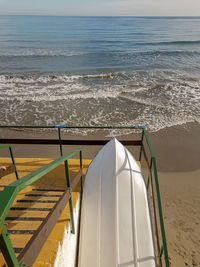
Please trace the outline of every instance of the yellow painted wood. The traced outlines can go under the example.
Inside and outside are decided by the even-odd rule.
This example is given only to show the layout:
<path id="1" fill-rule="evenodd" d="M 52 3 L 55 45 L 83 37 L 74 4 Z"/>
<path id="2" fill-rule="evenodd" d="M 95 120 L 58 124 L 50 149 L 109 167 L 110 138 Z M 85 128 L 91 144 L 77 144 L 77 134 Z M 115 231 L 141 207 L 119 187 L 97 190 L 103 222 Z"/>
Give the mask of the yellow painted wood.
<path id="1" fill-rule="evenodd" d="M 69 205 L 67 204 L 54 228 L 48 238 L 48 239 L 42 249 L 35 262 L 33 266 L 36 267 L 48 265 L 46 266 L 53 266 L 54 261 L 56 256 L 58 245 L 59 242 L 62 243 L 65 227 L 68 227 L 69 223 L 70 215 L 69 209 Z M 77 192 L 72 194 L 72 197 L 73 207 L 75 207 L 76 202 L 78 198 L 79 192 L 78 194 Z"/>
<path id="2" fill-rule="evenodd" d="M 6 266 L 8 265 L 4 265 L 6 264 L 4 259 L 2 253 L 0 253 L 0 266 Z"/>
<path id="3" fill-rule="evenodd" d="M 15 203 L 11 206 L 14 207 L 24 207 L 29 208 L 27 207 L 36 208 L 54 208 L 52 207 L 56 204 L 54 203 L 30 203 L 24 202 L 26 203 L 21 203 L 13 202 Z"/>
<path id="4" fill-rule="evenodd" d="M 67 205 L 65 209 L 63 211 L 58 221 L 54 227 L 46 242 L 37 258 L 33 266 L 33 267 L 48 266 L 53 266 L 54 261 L 56 256 L 58 244 L 59 242 L 62 243 L 65 227 L 68 227 L 70 215 L 69 209 L 69 205 Z M 70 174 L 72 179 L 72 181 L 79 168 L 79 161 L 77 160 L 70 160 L 69 162 L 70 170 Z M 80 190 L 80 184 L 79 184 L 76 189 L 72 196 L 73 207 L 75 207 L 79 194 Z M 91 160 L 84 160 L 83 163 L 83 174 L 85 178 L 86 172 L 88 167 L 91 162 Z"/>
<path id="5" fill-rule="evenodd" d="M 20 209 L 20 211 L 18 210 L 10 210 L 7 216 L 8 217 L 33 217 L 35 218 L 40 217 L 45 218 L 47 216 L 49 212 L 47 211 L 27 211 L 23 213 Z"/>
<path id="6" fill-rule="evenodd" d="M 16 201 L 19 200 L 33 200 L 38 201 L 36 200 L 47 201 L 58 201 L 59 199 L 59 197 L 52 197 L 40 196 L 34 197 L 36 196 L 26 196 L 23 194 L 21 194 L 16 197 Z M 33 191 L 32 191 L 31 194 L 35 192 Z"/>
<path id="7" fill-rule="evenodd" d="M 10 222 L 12 221 L 6 221 L 7 225 L 6 226 L 7 230 L 37 230 L 38 228 L 42 222 L 43 221 L 16 221 Z M 11 234 L 10 236 L 12 236 Z"/>
<path id="8" fill-rule="evenodd" d="M 13 235 L 10 235 L 10 239 L 13 247 L 21 248 L 25 248 L 24 247 L 27 243 L 29 239 L 30 239 L 32 235 L 28 234 L 24 235 L 25 234 L 21 235 L 23 234 L 17 234 Z"/>
<path id="9" fill-rule="evenodd" d="M 31 189 L 53 189 L 66 190 L 66 180 L 64 164 L 62 164 L 39 180 L 19 193 L 12 207 L 47 208 L 53 208 L 56 203 L 17 202 L 17 200 L 27 199 L 36 200 L 58 200 L 58 197 L 47 197 L 47 195 L 62 195 L 62 192 L 46 191 L 34 191 Z M 59 219 L 37 258 L 33 266 L 50 266 L 49 264 L 53 265 L 57 250 L 58 242 L 62 242 L 65 227 L 68 227 L 70 215 L 68 204 L 63 211 Z M 20 178 L 52 161 L 55 159 L 33 158 L 16 158 L 15 161 Z M 18 221 L 6 221 L 8 230 L 37 230 L 42 221 Z M 14 211 L 10 210 L 8 217 L 44 217 L 48 215 L 49 211 Z M 20 248 L 25 246 L 30 239 L 32 235 L 19 234 L 11 234 L 10 237 L 13 246 Z M 70 159 L 69 162 L 71 182 L 80 168 L 79 159 Z M 0 185 L 7 185 L 16 180 L 15 173 L 6 176 L 0 179 Z M 75 207 L 80 190 L 80 182 L 72 196 L 73 207 Z M 11 158 L 0 158 L 0 165 L 8 166 L 11 162 Z M 83 171 L 84 177 L 91 160 L 83 160 Z M 0 266 L 3 266 L 4 260 L 0 252 Z M 39 195 L 44 195 L 35 197 L 31 196 L 24 196 L 29 193 Z M 4 188 L 0 187 L 0 192 Z"/>
<path id="10" fill-rule="evenodd" d="M 141 162 L 139 161 L 137 161 L 137 163 L 141 169 Z"/>

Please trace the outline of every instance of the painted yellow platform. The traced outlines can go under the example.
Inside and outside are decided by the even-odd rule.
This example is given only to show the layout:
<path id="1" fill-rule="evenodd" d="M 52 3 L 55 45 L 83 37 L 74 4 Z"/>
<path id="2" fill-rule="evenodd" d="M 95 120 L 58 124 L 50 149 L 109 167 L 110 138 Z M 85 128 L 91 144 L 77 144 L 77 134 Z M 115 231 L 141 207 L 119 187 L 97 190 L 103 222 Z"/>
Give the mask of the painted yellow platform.
<path id="1" fill-rule="evenodd" d="M 48 209 L 52 208 L 55 204 L 62 192 L 46 191 L 45 192 L 37 191 L 35 189 L 50 189 L 62 190 L 66 189 L 66 180 L 64 164 L 62 164 L 33 184 L 22 191 L 18 194 L 12 207 L 42 208 L 44 210 L 27 210 L 11 210 L 7 216 L 6 225 L 7 229 L 11 232 L 10 237 L 12 244 L 16 251 L 17 256 L 30 239 L 35 230 L 37 230 L 43 220 L 49 213 Z M 62 242 L 65 227 L 69 224 L 69 206 L 67 205 L 63 211 L 59 219 L 38 256 L 33 266 L 35 267 L 44 266 L 53 266 L 57 250 L 58 242 Z M 42 158 L 15 158 L 18 172 L 20 178 L 52 161 L 54 159 Z M 71 181 L 74 178 L 79 169 L 79 159 L 71 159 L 69 162 Z M 16 180 L 14 173 L 0 179 L 0 192 L 5 188 L 3 187 Z M 80 190 L 80 185 L 78 185 L 75 191 L 72 195 L 73 206 L 75 206 Z M 11 158 L 0 158 L 0 165 L 7 166 L 11 163 Z M 83 160 L 83 171 L 84 177 L 91 160 Z M 5 262 L 1 253 L 0 256 L 0 266 L 3 266 Z M 20 221 L 19 218 L 35 218 L 31 220 Z M 17 220 L 13 220 L 13 217 L 17 217 Z M 23 235 L 21 231 L 25 231 Z"/>

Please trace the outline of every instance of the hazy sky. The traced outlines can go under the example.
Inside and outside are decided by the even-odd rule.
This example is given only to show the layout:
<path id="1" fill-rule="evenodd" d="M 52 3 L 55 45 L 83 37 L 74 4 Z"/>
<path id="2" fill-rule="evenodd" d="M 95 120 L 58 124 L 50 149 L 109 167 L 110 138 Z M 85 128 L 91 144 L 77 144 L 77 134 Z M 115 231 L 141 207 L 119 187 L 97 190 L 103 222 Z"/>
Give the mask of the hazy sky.
<path id="1" fill-rule="evenodd" d="M 94 16 L 99 15 L 136 16 L 181 16 L 200 16 L 200 0 L 0 0 L 0 14 L 17 14 L 28 15 L 28 14 L 43 15 L 93 15 Z"/>

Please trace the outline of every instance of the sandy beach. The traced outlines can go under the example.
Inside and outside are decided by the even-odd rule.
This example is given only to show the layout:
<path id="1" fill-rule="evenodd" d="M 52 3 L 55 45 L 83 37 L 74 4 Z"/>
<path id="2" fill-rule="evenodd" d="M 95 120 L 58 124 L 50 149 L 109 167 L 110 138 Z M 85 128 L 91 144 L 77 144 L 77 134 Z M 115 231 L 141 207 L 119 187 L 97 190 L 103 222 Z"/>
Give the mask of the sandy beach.
<path id="1" fill-rule="evenodd" d="M 200 266 L 200 204 L 200 166 L 199 162 L 200 154 L 200 129 L 199 124 L 195 123 L 190 123 L 192 124 L 166 128 L 155 133 L 149 133 L 150 137 L 157 160 L 158 170 L 165 226 L 167 239 L 168 249 L 171 265 L 175 267 L 191 266 L 192 267 Z M 50 157 L 54 158 L 59 157 L 59 146 L 19 145 L 13 145 L 15 157 Z M 26 131 L 20 131 L 1 129 L 1 138 L 21 138 L 25 137 L 32 138 L 57 138 L 57 132 L 41 132 L 28 130 Z M 62 139 L 91 139 L 102 139 L 107 133 L 101 133 L 98 132 L 85 136 L 72 135 L 72 133 L 62 133 Z M 84 147 L 83 152 L 84 158 L 93 158 L 101 147 Z M 118 136 L 118 140 L 129 139 L 139 139 L 141 135 L 136 133 L 122 136 Z M 64 155 L 75 149 L 77 146 L 64 146 Z M 138 149 L 127 147 L 133 153 L 136 158 L 138 157 Z M 1 151 L 1 156 L 8 156 L 5 152 Z"/>
<path id="2" fill-rule="evenodd" d="M 200 170 L 195 171 L 185 172 L 160 172 L 159 177 L 164 217 L 166 234 L 167 236 L 168 250 L 170 258 L 171 266 L 180 267 L 186 266 L 195 267 L 200 266 L 200 194 L 199 196 L 200 188 Z"/>

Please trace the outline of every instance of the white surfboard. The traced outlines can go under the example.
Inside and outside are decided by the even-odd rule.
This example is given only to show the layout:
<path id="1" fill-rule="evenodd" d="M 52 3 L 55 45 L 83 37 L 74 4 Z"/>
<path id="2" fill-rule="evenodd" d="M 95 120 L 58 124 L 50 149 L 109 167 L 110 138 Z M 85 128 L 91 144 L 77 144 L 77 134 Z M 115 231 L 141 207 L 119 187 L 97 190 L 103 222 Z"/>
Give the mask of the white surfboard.
<path id="1" fill-rule="evenodd" d="M 135 160 L 125 147 L 115 139 L 111 139 L 100 151 L 89 166 L 87 173 L 83 191 L 82 208 L 80 237 L 79 252 L 79 267 L 146 267 L 156 267 L 155 260 L 153 238 L 147 195 L 144 179 L 140 168 Z"/>

